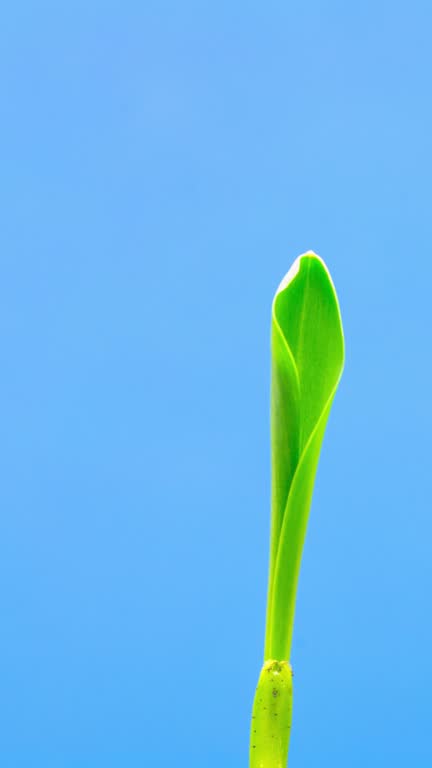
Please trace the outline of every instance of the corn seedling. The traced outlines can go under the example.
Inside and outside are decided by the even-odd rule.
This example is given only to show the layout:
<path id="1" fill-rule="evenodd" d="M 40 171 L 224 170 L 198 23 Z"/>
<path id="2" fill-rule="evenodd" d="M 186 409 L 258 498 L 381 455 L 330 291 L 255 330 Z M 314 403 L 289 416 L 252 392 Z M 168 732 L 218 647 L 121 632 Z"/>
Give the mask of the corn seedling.
<path id="1" fill-rule="evenodd" d="M 253 706 L 250 745 L 250 768 L 285 768 L 287 764 L 293 697 L 292 672 L 289 662 L 292 638 L 298 578 L 317 465 L 328 416 L 343 369 L 344 357 L 344 340 L 338 300 L 330 275 L 323 261 L 313 253 L 306 253 L 298 258 L 282 281 L 273 300 L 271 326 L 271 442 L 272 476 L 270 553 L 264 663 L 259 679 Z"/>

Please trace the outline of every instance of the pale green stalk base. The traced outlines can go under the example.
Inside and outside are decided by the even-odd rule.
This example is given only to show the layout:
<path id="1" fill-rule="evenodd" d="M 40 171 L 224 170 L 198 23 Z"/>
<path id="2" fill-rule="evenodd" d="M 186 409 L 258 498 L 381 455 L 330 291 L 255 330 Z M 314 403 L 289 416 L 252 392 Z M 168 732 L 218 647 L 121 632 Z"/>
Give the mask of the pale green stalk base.
<path id="1" fill-rule="evenodd" d="M 292 672 L 290 665 L 285 661 L 268 660 L 264 664 L 259 679 L 255 695 L 252 714 L 250 742 L 250 768 L 286 768 L 290 733 L 291 729 L 293 695 Z"/>

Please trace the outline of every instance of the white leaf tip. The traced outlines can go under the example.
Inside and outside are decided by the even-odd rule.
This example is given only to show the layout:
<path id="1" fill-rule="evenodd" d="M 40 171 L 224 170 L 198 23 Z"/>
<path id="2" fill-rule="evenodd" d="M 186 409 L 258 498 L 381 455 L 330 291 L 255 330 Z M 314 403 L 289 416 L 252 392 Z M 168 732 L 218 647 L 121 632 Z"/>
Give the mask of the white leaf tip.
<path id="1" fill-rule="evenodd" d="M 283 291 L 292 281 L 295 277 L 299 271 L 300 267 L 300 262 L 301 256 L 297 257 L 288 271 L 281 281 L 276 291 L 276 295 Z"/>

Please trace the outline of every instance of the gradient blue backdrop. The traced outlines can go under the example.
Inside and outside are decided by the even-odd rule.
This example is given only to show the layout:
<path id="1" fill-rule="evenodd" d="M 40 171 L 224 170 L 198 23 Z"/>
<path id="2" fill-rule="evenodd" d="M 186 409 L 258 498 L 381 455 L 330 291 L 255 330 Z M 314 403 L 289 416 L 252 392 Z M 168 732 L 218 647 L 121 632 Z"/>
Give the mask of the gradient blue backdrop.
<path id="1" fill-rule="evenodd" d="M 6 768 L 247 767 L 250 707 L 263 649 L 269 518 L 269 326 L 271 298 L 280 279 L 298 253 L 313 248 L 327 260 L 339 293 L 346 333 L 347 366 L 329 423 L 319 469 L 301 575 L 292 662 L 296 671 L 291 768 L 431 767 L 432 523 L 430 497 L 431 370 L 432 10 L 431 2 L 194 1 L 94 2 L 5 2 L 0 12 L 0 349 L 1 353 L 0 532 L 0 764 Z"/>

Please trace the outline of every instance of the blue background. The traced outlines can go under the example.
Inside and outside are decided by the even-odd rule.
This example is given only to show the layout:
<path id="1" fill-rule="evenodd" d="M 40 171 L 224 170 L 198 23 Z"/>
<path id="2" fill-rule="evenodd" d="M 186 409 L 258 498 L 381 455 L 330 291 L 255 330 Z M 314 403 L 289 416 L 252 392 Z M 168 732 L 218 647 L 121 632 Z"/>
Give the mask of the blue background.
<path id="1" fill-rule="evenodd" d="M 292 661 L 295 669 L 295 708 L 290 767 L 432 766 L 430 731 L 432 539 L 430 494 L 431 362 L 432 8 L 430 2 L 262 2 L 82 2 L 5 2 L 0 13 L 0 348 L 1 352 L 0 535 L 0 761 L 6 768 L 247 767 L 250 706 L 262 658 L 269 530 L 269 331 L 271 298 L 280 279 L 298 254 L 312 248 L 328 262 L 340 297 L 348 358 L 323 447 L 301 574 Z"/>

